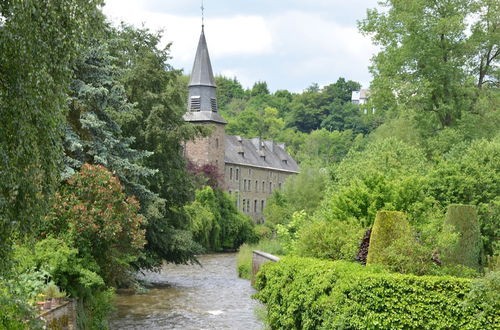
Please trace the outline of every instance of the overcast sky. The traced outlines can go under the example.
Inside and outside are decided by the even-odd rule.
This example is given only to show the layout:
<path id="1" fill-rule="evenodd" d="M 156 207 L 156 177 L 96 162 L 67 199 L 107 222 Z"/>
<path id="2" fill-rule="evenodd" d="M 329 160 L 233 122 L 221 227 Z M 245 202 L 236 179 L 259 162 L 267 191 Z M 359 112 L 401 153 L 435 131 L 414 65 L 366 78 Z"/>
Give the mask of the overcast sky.
<path id="1" fill-rule="evenodd" d="M 376 0 L 257 0 L 250 1 L 233 0 L 205 0 L 205 32 L 213 67 L 214 73 L 232 77 L 236 76 L 244 87 L 251 87 L 255 81 L 266 81 L 271 90 L 286 89 L 295 92 L 299 92 L 316 82 L 321 86 L 334 82 L 340 77 L 360 82 L 364 87 L 368 87 L 371 77 L 368 70 L 370 59 L 376 51 L 370 40 L 359 33 L 355 22 L 366 17 L 366 9 L 376 7 Z M 186 74 L 190 73 L 201 28 L 201 0 L 106 0 L 105 13 L 114 22 L 124 21 L 137 26 L 142 24 L 153 30 L 164 29 L 164 42 L 172 42 L 171 53 L 173 57 L 171 63 L 175 68 L 183 69 Z"/>

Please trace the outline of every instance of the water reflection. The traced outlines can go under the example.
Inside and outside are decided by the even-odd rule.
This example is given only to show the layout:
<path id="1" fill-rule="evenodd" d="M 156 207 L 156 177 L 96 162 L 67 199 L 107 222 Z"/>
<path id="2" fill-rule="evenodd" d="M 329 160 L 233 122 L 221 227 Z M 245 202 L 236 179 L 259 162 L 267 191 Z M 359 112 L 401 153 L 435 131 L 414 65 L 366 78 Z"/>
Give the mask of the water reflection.
<path id="1" fill-rule="evenodd" d="M 165 265 L 160 273 L 146 273 L 144 278 L 155 285 L 145 294 L 119 294 L 116 300 L 117 311 L 113 315 L 111 322 L 111 329 L 258 329 L 262 329 L 262 325 L 256 318 L 254 310 L 258 303 L 250 298 L 255 291 L 251 288 L 249 281 L 243 280 L 237 277 L 235 262 L 236 254 L 214 254 L 201 256 L 200 260 L 202 267 L 195 265 Z"/>

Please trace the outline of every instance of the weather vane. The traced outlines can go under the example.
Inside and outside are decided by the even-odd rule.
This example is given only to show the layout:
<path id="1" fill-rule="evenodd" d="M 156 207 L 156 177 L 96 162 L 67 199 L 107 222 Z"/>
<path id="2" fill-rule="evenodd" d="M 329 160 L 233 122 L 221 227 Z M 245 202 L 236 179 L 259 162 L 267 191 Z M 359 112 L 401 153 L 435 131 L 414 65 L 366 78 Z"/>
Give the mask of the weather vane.
<path id="1" fill-rule="evenodd" d="M 201 0 L 201 5 L 202 21 L 202 27 L 204 27 L 204 9 L 203 0 Z"/>

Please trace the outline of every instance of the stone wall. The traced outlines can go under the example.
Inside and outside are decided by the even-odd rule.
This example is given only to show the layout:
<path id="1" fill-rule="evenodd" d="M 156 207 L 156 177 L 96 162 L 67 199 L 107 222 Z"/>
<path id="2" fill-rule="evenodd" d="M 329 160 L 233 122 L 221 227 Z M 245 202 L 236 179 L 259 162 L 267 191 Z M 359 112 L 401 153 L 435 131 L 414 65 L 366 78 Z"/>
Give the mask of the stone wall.
<path id="1" fill-rule="evenodd" d="M 225 131 L 224 124 L 219 124 L 211 123 L 207 125 L 213 130 L 210 136 L 203 138 L 199 138 L 193 141 L 186 142 L 185 149 L 185 155 L 187 159 L 198 165 L 210 164 L 216 166 L 219 174 L 223 177 L 224 171 L 225 136 Z"/>
<path id="2" fill-rule="evenodd" d="M 253 252 L 252 263 L 252 283 L 254 282 L 255 276 L 258 272 L 260 269 L 261 265 L 267 262 L 276 262 L 280 260 L 280 258 L 273 255 L 258 250 L 254 250 Z"/>
<path id="3" fill-rule="evenodd" d="M 267 200 L 271 195 L 274 190 L 283 188 L 285 180 L 292 173 L 271 169 L 263 168 L 234 164 L 227 163 L 225 167 L 224 176 L 225 185 L 228 192 L 235 197 L 238 210 L 242 211 L 252 217 L 256 223 L 262 223 L 264 220 L 263 210 L 266 204 Z"/>
<path id="4" fill-rule="evenodd" d="M 64 301 L 60 304 L 53 307 L 49 310 L 41 312 L 40 317 L 45 323 L 46 329 L 77 330 L 76 321 L 76 300 L 70 300 L 68 301 Z"/>

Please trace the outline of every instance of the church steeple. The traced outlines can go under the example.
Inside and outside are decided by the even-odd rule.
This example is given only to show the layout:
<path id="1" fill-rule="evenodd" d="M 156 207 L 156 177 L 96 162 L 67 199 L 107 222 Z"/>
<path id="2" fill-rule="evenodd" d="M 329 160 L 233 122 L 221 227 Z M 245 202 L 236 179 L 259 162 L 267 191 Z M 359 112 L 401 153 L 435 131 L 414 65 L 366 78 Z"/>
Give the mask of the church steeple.
<path id="1" fill-rule="evenodd" d="M 216 87 L 204 31 L 204 27 L 202 24 L 202 29 L 191 74 L 189 85 L 188 111 L 184 116 L 184 120 L 192 122 L 213 122 L 223 124 L 227 123 L 218 113 L 218 108 L 216 94 Z"/>
<path id="2" fill-rule="evenodd" d="M 207 45 L 204 32 L 204 28 L 203 26 L 199 41 L 191 75 L 189 86 L 201 86 L 199 85 L 216 87 Z"/>

